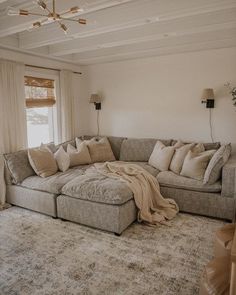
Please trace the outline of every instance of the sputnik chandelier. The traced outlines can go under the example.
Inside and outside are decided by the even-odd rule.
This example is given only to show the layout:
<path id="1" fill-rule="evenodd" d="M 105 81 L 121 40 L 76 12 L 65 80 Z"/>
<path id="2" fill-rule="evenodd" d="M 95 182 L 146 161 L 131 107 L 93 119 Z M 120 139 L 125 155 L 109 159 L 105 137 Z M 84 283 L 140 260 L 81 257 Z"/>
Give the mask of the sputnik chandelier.
<path id="1" fill-rule="evenodd" d="M 36 13 L 21 9 L 17 11 L 10 9 L 8 11 L 8 15 L 13 15 L 28 16 L 33 15 L 43 17 L 45 17 L 45 19 L 41 21 L 34 22 L 31 27 L 32 28 L 38 28 L 45 24 L 52 23 L 56 22 L 64 32 L 66 35 L 68 31 L 67 27 L 64 23 L 64 21 L 69 21 L 84 25 L 86 24 L 86 20 L 81 18 L 77 19 L 77 20 L 73 18 L 69 17 L 66 16 L 68 15 L 75 14 L 84 10 L 77 6 L 73 7 L 66 11 L 59 13 L 56 10 L 56 0 L 52 0 L 52 10 L 48 8 L 48 7 L 45 2 L 41 0 L 38 0 L 34 2 L 36 2 L 42 10 L 44 10 L 46 14 Z"/>

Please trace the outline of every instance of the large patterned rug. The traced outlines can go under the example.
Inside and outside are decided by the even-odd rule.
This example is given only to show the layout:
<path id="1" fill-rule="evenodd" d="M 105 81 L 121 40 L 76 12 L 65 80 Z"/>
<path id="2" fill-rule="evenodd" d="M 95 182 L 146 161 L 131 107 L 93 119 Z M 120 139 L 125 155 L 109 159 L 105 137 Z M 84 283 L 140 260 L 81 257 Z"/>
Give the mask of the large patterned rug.
<path id="1" fill-rule="evenodd" d="M 150 227 L 140 224 L 133 224 L 119 237 L 109 233 L 100 231 L 76 224 L 59 220 L 20 208 L 14 207 L 0 212 L 0 295 L 47 295 L 94 294 L 111 295 L 115 294 L 134 295 L 144 294 L 167 295 L 194 295 L 199 293 L 199 282 L 204 265 L 212 258 L 212 252 L 213 236 L 216 229 L 223 225 L 223 221 L 180 213 L 173 221 L 171 227 L 164 226 Z"/>

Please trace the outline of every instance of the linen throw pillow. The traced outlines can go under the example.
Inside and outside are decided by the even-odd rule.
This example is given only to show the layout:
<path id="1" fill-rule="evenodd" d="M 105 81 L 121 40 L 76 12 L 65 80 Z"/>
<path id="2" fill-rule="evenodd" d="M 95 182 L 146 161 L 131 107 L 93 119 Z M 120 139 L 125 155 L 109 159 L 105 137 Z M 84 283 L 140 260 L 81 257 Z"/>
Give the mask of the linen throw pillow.
<path id="1" fill-rule="evenodd" d="M 168 169 L 175 150 L 175 146 L 165 146 L 161 141 L 157 141 L 157 142 L 150 157 L 148 162 L 149 164 L 150 165 L 161 171 L 167 171 Z"/>
<path id="2" fill-rule="evenodd" d="M 37 148 L 33 149 L 29 149 L 28 151 L 28 155 L 29 161 L 33 169 L 37 175 L 42 177 L 44 178 L 53 175 L 58 171 L 58 167 L 56 161 L 52 152 L 51 152 L 46 148 Z"/>
<path id="3" fill-rule="evenodd" d="M 221 172 L 222 168 L 228 160 L 232 151 L 231 144 L 226 144 L 228 145 L 222 145 L 216 152 L 213 156 L 208 165 L 204 176 L 204 184 L 213 184 L 220 179 L 221 175 Z"/>
<path id="4" fill-rule="evenodd" d="M 60 171 L 64 172 L 68 170 L 70 166 L 70 157 L 68 153 L 64 150 L 63 146 L 60 146 L 58 150 L 54 153 L 54 157 L 56 160 L 58 167 Z"/>
<path id="5" fill-rule="evenodd" d="M 212 157 L 216 151 L 215 150 L 211 150 L 198 153 L 190 150 L 184 160 L 183 166 L 180 175 L 198 180 L 203 180 L 206 169 L 209 162 Z"/>
<path id="6" fill-rule="evenodd" d="M 70 144 L 68 144 L 67 149 L 67 153 L 69 154 L 70 162 L 70 167 L 81 165 L 89 164 L 91 163 L 91 159 L 88 148 L 85 142 L 82 142 L 82 143 L 78 145 L 77 149 Z"/>
<path id="7" fill-rule="evenodd" d="M 99 162 L 114 161 L 116 160 L 112 150 L 111 147 L 111 146 L 107 138 L 105 137 L 104 137 L 100 139 L 92 138 L 91 140 L 85 141 L 88 147 L 92 162 L 94 163 Z"/>
<path id="8" fill-rule="evenodd" d="M 195 145 L 195 143 L 189 143 L 191 144 L 186 144 L 181 146 L 177 148 L 175 148 L 175 151 L 172 160 L 170 164 L 170 168 L 169 169 L 173 172 L 177 174 L 180 174 L 183 164 L 185 158 L 187 154 Z"/>

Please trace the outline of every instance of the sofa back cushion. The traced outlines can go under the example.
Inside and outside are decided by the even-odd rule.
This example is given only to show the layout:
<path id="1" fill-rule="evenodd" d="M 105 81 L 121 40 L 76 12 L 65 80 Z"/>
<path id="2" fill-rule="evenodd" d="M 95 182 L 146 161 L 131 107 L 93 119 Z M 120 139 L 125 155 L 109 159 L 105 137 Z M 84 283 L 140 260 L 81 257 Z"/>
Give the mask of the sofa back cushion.
<path id="1" fill-rule="evenodd" d="M 23 150 L 12 153 L 9 153 L 4 155 L 5 161 L 7 168 L 10 173 L 12 180 L 13 184 L 19 184 L 26 178 L 35 175 L 35 173 L 33 169 L 30 164 L 28 157 L 28 150 Z"/>
<path id="2" fill-rule="evenodd" d="M 74 147 L 76 147 L 76 143 L 74 138 L 73 140 L 70 140 L 59 144 L 55 146 L 55 150 L 51 150 L 54 154 L 60 147 L 61 145 L 66 152 L 67 150 L 67 148 L 68 144 L 69 144 Z"/>
<path id="3" fill-rule="evenodd" d="M 206 151 L 209 150 L 216 150 L 220 148 L 221 147 L 221 143 L 219 142 L 216 142 L 212 143 L 203 143 L 204 148 Z M 171 145 L 175 145 L 177 141 L 178 140 L 172 140 Z M 188 144 L 193 142 L 184 142 L 184 144 Z"/>
<path id="4" fill-rule="evenodd" d="M 121 161 L 128 161 L 133 162 L 131 161 L 144 162 L 148 162 L 149 158 L 153 151 L 154 147 L 156 143 L 159 139 L 152 139 L 148 138 L 140 139 L 131 138 L 129 139 L 124 139 L 121 145 L 120 158 Z M 171 140 L 160 140 L 164 145 L 168 146 L 171 144 Z"/>

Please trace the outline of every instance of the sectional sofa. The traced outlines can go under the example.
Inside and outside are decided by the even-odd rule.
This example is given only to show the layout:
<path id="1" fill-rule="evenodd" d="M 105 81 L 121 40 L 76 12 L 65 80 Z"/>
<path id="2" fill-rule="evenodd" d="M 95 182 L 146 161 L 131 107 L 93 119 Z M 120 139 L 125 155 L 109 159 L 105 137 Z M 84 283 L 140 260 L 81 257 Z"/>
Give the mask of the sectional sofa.
<path id="1" fill-rule="evenodd" d="M 137 210 L 134 201 L 132 192 L 124 182 L 106 177 L 91 170 L 91 165 L 79 166 L 46 178 L 41 178 L 35 174 L 28 161 L 27 149 L 13 153 L 4 155 L 6 166 L 7 200 L 8 203 L 43 213 L 54 217 L 79 223 L 96 228 L 120 234 L 137 218 Z M 235 219 L 236 193 L 236 157 L 232 155 L 222 170 L 222 179 L 211 185 L 205 185 L 200 181 L 177 175 L 169 171 L 161 172 L 148 165 L 148 160 L 158 139 L 138 139 L 118 137 L 108 137 L 113 152 L 117 160 L 135 163 L 141 166 L 159 180 L 163 197 L 172 198 L 178 203 L 180 211 L 231 220 Z M 206 150 L 219 148 L 221 143 L 204 143 Z M 174 140 L 160 140 L 166 145 L 174 145 Z M 69 142 L 75 147 L 75 140 L 61 144 L 65 149 Z M 84 139 L 92 138 L 85 135 Z"/>

